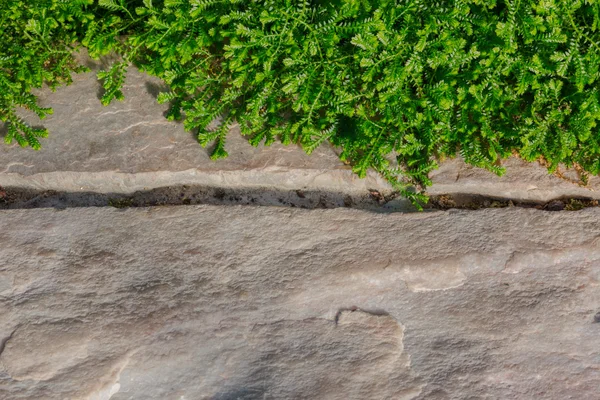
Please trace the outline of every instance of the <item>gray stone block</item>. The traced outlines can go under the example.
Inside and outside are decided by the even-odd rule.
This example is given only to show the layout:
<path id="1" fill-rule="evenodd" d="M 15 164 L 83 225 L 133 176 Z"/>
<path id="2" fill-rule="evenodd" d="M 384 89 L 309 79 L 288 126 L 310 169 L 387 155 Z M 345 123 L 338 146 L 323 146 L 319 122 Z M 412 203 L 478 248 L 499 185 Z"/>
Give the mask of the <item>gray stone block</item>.
<path id="1" fill-rule="evenodd" d="M 0 211 L 0 396 L 3 400 L 34 399 L 92 399 L 96 400 L 207 399 L 589 399 L 597 398 L 600 381 L 600 324 L 596 321 L 600 306 L 600 209 L 566 213 L 551 213 L 529 209 L 461 211 L 382 215 L 356 210 L 305 210 L 264 207 L 189 206 L 118 210 L 109 208 L 49 209 Z"/>

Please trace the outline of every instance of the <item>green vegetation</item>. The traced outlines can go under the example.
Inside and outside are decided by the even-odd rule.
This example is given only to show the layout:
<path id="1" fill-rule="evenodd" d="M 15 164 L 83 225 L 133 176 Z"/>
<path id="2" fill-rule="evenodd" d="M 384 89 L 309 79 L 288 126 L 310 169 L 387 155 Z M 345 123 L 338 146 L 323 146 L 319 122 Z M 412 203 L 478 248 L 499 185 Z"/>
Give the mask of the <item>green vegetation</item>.
<path id="1" fill-rule="evenodd" d="M 16 107 L 23 107 L 33 111 L 42 119 L 47 115 L 53 113 L 51 109 L 38 107 L 36 98 L 31 92 L 32 88 L 39 88 L 45 83 L 54 89 L 61 83 L 71 84 L 71 72 L 84 72 L 86 69 L 76 63 L 72 55 L 75 43 L 86 30 L 87 23 L 96 17 L 87 7 L 93 0 L 53 1 L 23 0 L 0 0 L 0 120 L 5 123 L 8 131 L 4 141 L 11 143 L 14 139 L 22 146 L 29 145 L 35 149 L 40 149 L 39 137 L 47 137 L 47 131 L 42 128 L 31 128 L 16 113 Z"/>
<path id="2" fill-rule="evenodd" d="M 185 0 L 68 0 L 0 0 L 0 118 L 8 124 L 7 139 L 37 148 L 45 130 L 29 128 L 14 114 L 17 106 L 27 107 L 42 117 L 51 111 L 38 107 L 30 89 L 47 84 L 69 83 L 70 73 L 82 71 L 71 55 L 76 46 L 85 46 L 93 57 L 115 52 L 123 59 L 99 74 L 105 89 L 103 104 L 124 97 L 120 89 L 130 64 L 163 79 L 171 88 L 157 100 L 171 103 L 168 119 L 183 119 L 186 129 L 196 132 L 202 146 L 215 143 L 213 158 L 226 157 L 226 138 L 230 125 L 236 122 L 252 144 L 299 143 L 309 153 L 326 140 L 342 149 L 341 157 L 362 177 L 370 167 L 382 174 L 396 189 L 417 202 L 424 199 L 419 190 L 429 185 L 428 173 L 436 167 L 436 160 L 459 153 L 468 163 L 502 174 L 500 160 L 514 153 L 529 161 L 542 160 L 552 172 L 561 162 L 596 175 L 600 170 L 600 135 L 596 126 L 599 119 L 600 0 Z M 216 117 L 222 122 L 217 129 L 206 129 Z"/>

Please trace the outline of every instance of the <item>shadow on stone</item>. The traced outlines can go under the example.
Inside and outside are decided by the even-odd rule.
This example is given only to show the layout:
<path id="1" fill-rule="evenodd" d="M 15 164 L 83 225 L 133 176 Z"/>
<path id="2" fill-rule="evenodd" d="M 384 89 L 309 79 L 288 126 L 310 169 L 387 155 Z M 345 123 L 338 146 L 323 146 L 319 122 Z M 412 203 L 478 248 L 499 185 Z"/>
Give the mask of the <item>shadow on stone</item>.
<path id="1" fill-rule="evenodd" d="M 157 83 L 149 81 L 146 81 L 144 84 L 147 92 L 153 97 L 156 99 L 160 93 L 165 92 L 169 92 L 169 88 L 166 84 L 162 83 Z"/>
<path id="2" fill-rule="evenodd" d="M 90 58 L 86 50 L 81 50 L 75 54 L 76 60 L 81 64 L 89 68 L 94 72 L 98 72 L 99 70 L 108 69 L 113 63 L 122 59 L 122 58 L 115 54 L 107 55 L 101 57 L 97 60 Z"/>
<path id="3" fill-rule="evenodd" d="M 220 393 L 213 397 L 214 400 L 248 400 L 263 399 L 265 395 L 265 391 L 261 389 L 249 388 L 242 388 L 238 389 L 234 389 L 226 392 Z"/>
<path id="4" fill-rule="evenodd" d="M 0 123 L 0 145 L 6 145 L 4 141 L 8 133 L 8 129 L 5 123 Z M 41 130 L 47 128 L 43 125 L 39 124 L 34 125 L 28 123 L 29 126 L 34 129 L 39 129 Z M 44 141 L 48 138 L 38 137 L 38 139 L 42 144 L 42 148 L 44 145 Z M 17 143 L 15 140 L 12 140 L 11 144 L 14 145 Z M 31 147 L 25 146 L 26 149 L 34 150 Z M 37 118 L 37 115 L 33 117 Z"/>
<path id="5" fill-rule="evenodd" d="M 100 101 L 106 92 L 101 82 L 98 79 L 98 84 L 96 92 L 96 98 Z"/>

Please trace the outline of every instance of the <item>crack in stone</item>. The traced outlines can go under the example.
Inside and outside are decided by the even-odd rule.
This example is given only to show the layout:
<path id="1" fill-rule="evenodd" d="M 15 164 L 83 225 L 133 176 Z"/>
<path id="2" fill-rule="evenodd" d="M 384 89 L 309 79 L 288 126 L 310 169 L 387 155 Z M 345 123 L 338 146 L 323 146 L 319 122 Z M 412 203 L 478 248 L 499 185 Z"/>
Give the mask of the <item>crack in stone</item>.
<path id="1" fill-rule="evenodd" d="M 138 111 L 134 109 L 124 109 L 126 110 L 121 110 L 105 112 L 98 114 L 98 117 L 103 117 L 107 115 L 113 115 L 122 113 Z"/>
<path id="2" fill-rule="evenodd" d="M 358 311 L 374 316 L 379 317 L 383 316 L 390 317 L 392 316 L 386 311 L 384 310 L 369 310 L 360 308 L 356 306 L 349 307 L 339 308 L 334 318 L 334 322 L 337 327 L 341 315 L 345 312 L 353 312 Z"/>
<path id="3" fill-rule="evenodd" d="M 10 340 L 14 335 L 16 333 L 20 326 L 17 326 L 9 335 L 0 341 L 0 356 L 1 356 L 5 349 L 5 347 Z"/>
<path id="4" fill-rule="evenodd" d="M 120 135 L 132 129 L 133 128 L 140 126 L 146 126 L 165 125 L 169 125 L 168 121 L 157 120 L 155 121 L 143 121 L 135 123 L 123 128 L 109 132 L 111 133 L 115 133 L 118 135 Z"/>
<path id="5" fill-rule="evenodd" d="M 27 168 L 32 168 L 35 166 L 33 165 L 29 165 L 22 162 L 10 162 L 3 171 L 0 171 L 0 174 L 10 173 L 11 168 L 19 166 Z"/>
<path id="6" fill-rule="evenodd" d="M 147 179 L 152 174 L 106 174 L 105 181 L 111 183 L 107 186 L 94 175 L 64 173 L 64 180 L 71 186 L 53 184 L 55 189 L 43 189 L 49 182 L 53 183 L 58 173 L 49 178 L 43 174 L 29 187 L 18 186 L 17 179 L 0 187 L 0 209 L 12 208 L 45 208 L 102 207 L 111 206 L 115 201 L 128 207 L 141 207 L 167 205 L 209 204 L 218 205 L 247 205 L 308 208 L 345 208 L 366 209 L 375 212 L 413 212 L 418 211 L 409 201 L 395 193 L 382 193 L 365 190 L 322 190 L 316 182 L 323 173 L 309 177 L 310 181 L 294 187 L 261 186 L 253 183 L 242 186 L 230 171 L 208 172 L 203 180 L 210 183 L 186 183 L 199 172 L 194 170 L 180 173 L 184 178 L 174 177 L 185 183 L 160 185 Z M 425 211 L 446 211 L 454 209 L 475 210 L 491 208 L 530 208 L 546 211 L 572 211 L 599 206 L 599 202 L 591 199 L 565 198 L 548 202 L 522 202 L 504 199 L 500 200 L 479 196 L 470 203 L 453 200 L 462 196 L 454 194 L 446 196 L 431 196 L 429 203 L 424 206 Z M 82 187 L 72 188 L 73 182 L 81 181 L 91 187 L 84 192 Z M 268 167 L 268 172 L 278 172 L 279 167 Z M 142 191 L 126 190 L 130 187 L 143 187 Z M 145 146 L 131 154 L 143 152 L 149 146 Z M 163 175 L 156 174 L 163 181 L 167 181 Z M 119 187 L 115 187 L 115 182 L 123 182 Z M 214 193 L 225 193 L 225 196 L 218 196 Z M 250 170 L 249 179 L 255 178 Z M 107 157 L 99 157 L 94 160 L 103 160 Z M 306 189 L 307 185 L 315 188 Z"/>

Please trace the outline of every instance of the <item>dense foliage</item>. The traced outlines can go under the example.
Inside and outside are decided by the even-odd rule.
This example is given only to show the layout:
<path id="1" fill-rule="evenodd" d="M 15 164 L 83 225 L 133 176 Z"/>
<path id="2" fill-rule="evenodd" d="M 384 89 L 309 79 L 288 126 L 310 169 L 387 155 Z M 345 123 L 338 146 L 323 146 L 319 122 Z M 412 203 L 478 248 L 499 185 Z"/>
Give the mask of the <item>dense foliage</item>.
<path id="1" fill-rule="evenodd" d="M 15 106 L 25 106 L 43 116 L 50 111 L 37 107 L 29 89 L 48 83 L 68 82 L 70 72 L 79 71 L 68 51 L 79 42 L 95 57 L 117 51 L 124 59 L 99 74 L 105 89 L 103 104 L 123 97 L 120 90 L 128 64 L 164 79 L 171 91 L 159 95 L 159 102 L 170 102 L 169 119 L 183 119 L 187 129 L 197 132 L 201 145 L 216 144 L 213 158 L 226 157 L 226 134 L 235 122 L 252 143 L 300 143 L 308 153 L 327 140 L 342 149 L 341 158 L 353 165 L 354 171 L 363 177 L 369 167 L 381 172 L 400 192 L 418 201 L 421 197 L 407 189 L 409 183 L 420 189 L 429 183 L 428 175 L 441 157 L 461 154 L 468 163 L 502 174 L 499 161 L 514 152 L 529 161 L 542 160 L 553 170 L 562 162 L 597 175 L 600 170 L 600 134 L 596 125 L 599 118 L 600 0 L 142 0 L 64 0 L 0 0 L 0 116 L 9 126 L 8 140 L 39 147 L 36 137 L 46 132 L 26 127 L 14 114 Z M 206 129 L 217 117 L 221 125 L 216 129 Z"/>
<path id="2" fill-rule="evenodd" d="M 5 137 L 5 142 L 10 143 L 15 140 L 23 146 L 29 145 L 36 149 L 40 148 L 39 137 L 47 137 L 47 131 L 42 128 L 31 128 L 16 113 L 16 107 L 23 107 L 33 111 L 42 119 L 53 111 L 48 108 L 42 108 L 37 105 L 36 97 L 31 93 L 31 89 L 41 87 L 44 82 L 53 89 L 62 83 L 71 83 L 71 72 L 84 72 L 83 66 L 78 66 L 73 57 L 74 44 L 84 30 L 87 22 L 95 16 L 86 10 L 86 5 L 91 4 L 94 0 L 73 0 L 68 2 L 56 0 L 40 1 L 36 0 L 28 1 L 0 0 L 0 120 L 5 123 L 8 131 Z"/>

